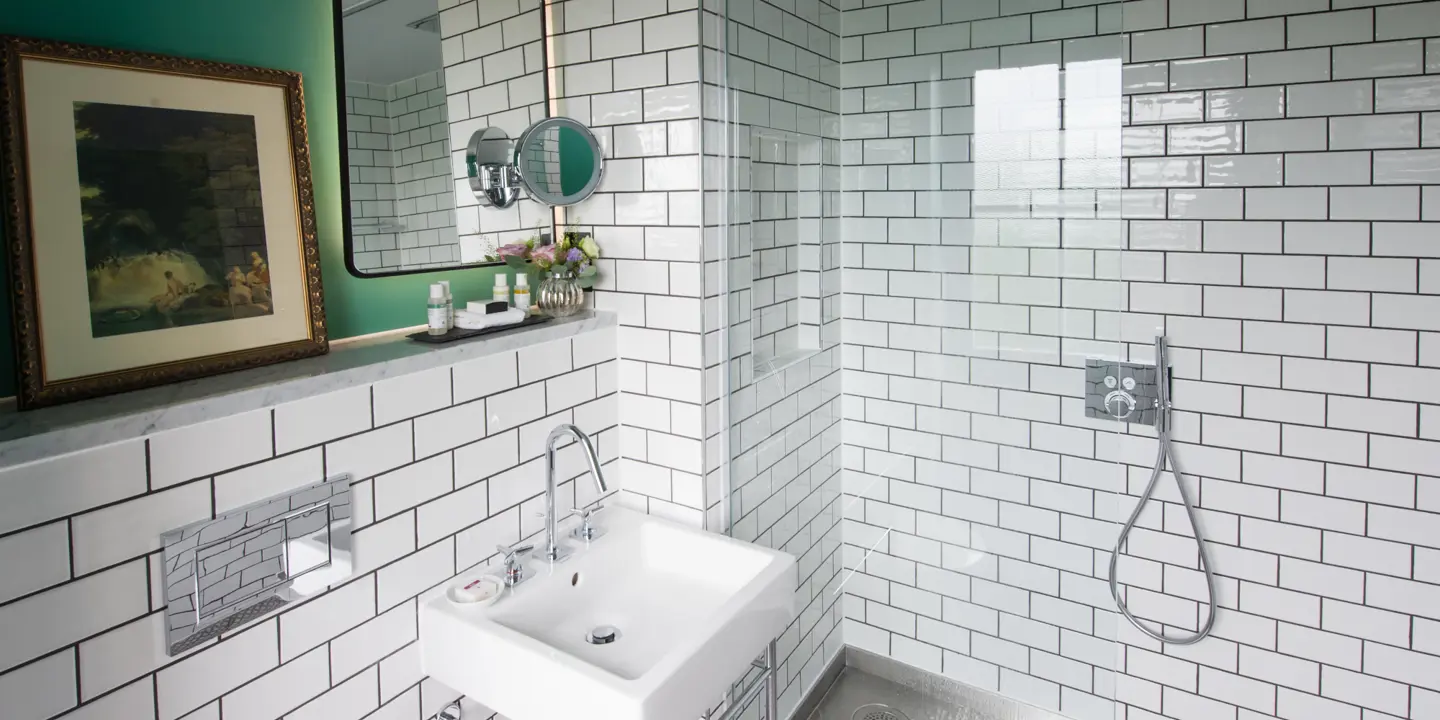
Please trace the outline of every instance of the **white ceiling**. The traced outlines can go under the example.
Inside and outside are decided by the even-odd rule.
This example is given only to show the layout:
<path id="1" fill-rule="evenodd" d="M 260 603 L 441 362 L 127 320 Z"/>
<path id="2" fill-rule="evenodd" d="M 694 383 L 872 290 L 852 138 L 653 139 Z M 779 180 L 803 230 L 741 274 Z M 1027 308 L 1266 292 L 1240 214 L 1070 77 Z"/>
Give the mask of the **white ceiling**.
<path id="1" fill-rule="evenodd" d="M 347 80 L 387 85 L 441 69 L 441 39 L 439 33 L 411 29 L 408 25 L 438 12 L 438 0 L 384 0 L 344 19 L 345 76 Z M 352 6 L 360 0 L 345 0 L 344 6 Z"/>

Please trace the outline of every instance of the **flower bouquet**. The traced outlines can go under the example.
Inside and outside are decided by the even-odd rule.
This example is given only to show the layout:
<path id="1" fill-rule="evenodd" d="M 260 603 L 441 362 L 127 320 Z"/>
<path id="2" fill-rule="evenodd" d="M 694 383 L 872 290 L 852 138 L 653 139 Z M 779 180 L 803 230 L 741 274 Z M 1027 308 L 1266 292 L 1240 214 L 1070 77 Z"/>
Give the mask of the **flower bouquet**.
<path id="1" fill-rule="evenodd" d="M 498 248 L 496 254 L 486 258 L 493 261 L 501 260 L 519 272 L 530 274 L 555 273 L 568 278 L 580 281 L 583 286 L 590 286 L 597 271 L 595 261 L 600 255 L 600 250 L 593 237 L 579 231 L 566 230 L 557 243 L 541 245 L 539 237 L 533 237 L 521 243 L 508 244 Z"/>

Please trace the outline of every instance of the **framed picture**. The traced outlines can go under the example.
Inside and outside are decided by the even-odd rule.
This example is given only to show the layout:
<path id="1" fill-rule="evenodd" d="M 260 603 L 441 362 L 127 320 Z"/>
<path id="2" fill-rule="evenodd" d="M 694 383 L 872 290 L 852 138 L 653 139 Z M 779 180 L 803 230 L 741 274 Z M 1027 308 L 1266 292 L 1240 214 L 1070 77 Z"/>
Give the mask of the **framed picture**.
<path id="1" fill-rule="evenodd" d="M 0 37 L 0 169 L 22 410 L 326 353 L 327 344 L 301 77 L 296 73 L 32 39 Z"/>

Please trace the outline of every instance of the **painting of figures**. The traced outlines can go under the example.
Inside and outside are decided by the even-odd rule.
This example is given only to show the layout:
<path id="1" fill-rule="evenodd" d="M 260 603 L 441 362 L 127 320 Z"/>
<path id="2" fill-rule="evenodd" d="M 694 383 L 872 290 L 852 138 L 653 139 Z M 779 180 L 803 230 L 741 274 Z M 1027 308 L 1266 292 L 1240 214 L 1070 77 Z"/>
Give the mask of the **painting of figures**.
<path id="1" fill-rule="evenodd" d="M 256 317 L 272 313 L 256 134 L 253 116 L 76 101 L 73 105 L 92 337 L 100 337 Z"/>

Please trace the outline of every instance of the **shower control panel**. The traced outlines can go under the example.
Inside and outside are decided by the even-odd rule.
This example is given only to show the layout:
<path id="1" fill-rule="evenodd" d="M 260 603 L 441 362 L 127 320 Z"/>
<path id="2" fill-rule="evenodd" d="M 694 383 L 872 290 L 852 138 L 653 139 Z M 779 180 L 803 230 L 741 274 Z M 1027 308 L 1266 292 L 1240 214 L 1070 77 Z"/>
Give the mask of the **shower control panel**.
<path id="1" fill-rule="evenodd" d="M 1087 417 L 1154 426 L 1158 416 L 1159 374 L 1154 366 L 1088 358 L 1086 362 L 1086 383 L 1085 412 Z"/>

